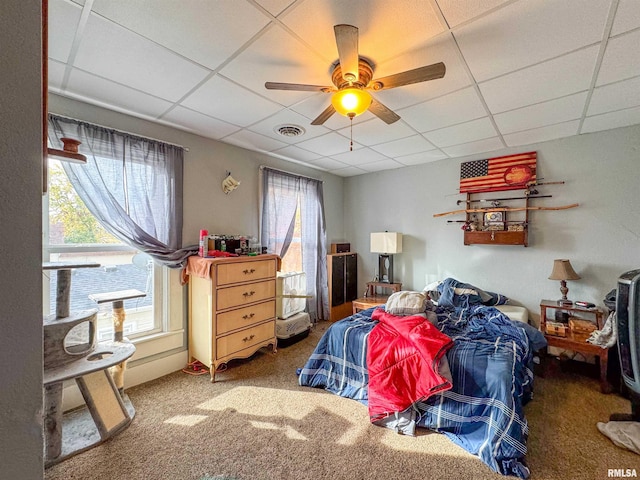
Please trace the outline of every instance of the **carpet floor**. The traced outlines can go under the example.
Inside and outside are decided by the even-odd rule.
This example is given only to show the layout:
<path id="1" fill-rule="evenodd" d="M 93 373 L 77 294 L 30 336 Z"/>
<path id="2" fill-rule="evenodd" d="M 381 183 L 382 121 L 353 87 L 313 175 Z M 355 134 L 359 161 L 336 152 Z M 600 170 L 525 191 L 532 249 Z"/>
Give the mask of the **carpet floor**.
<path id="1" fill-rule="evenodd" d="M 306 339 L 273 353 L 264 348 L 250 359 L 230 362 L 228 370 L 216 374 L 216 383 L 212 384 L 208 375 L 195 376 L 177 372 L 126 391 L 137 411 L 132 424 L 119 435 L 99 446 L 70 458 L 46 470 L 44 480 L 262 480 L 285 479 L 318 480 L 410 480 L 492 480 L 508 478 L 493 472 L 482 462 L 439 434 L 420 428 L 417 437 L 402 436 L 369 423 L 366 407 L 355 401 L 338 397 L 321 390 L 297 386 L 296 369 L 303 365 L 329 324 L 321 321 Z M 608 421 L 609 414 L 630 411 L 629 401 L 618 395 L 600 393 L 597 379 L 559 369 L 535 379 L 535 399 L 524 408 L 530 428 L 527 461 L 534 480 L 597 480 L 609 478 L 609 469 L 640 469 L 640 456 L 617 447 L 597 430 L 596 423 Z"/>

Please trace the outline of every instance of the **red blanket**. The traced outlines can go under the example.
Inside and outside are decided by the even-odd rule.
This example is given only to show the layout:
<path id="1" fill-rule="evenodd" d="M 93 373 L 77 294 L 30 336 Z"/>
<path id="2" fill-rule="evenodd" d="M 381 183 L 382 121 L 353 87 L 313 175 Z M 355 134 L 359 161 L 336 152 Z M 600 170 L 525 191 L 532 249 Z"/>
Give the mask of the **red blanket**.
<path id="1" fill-rule="evenodd" d="M 438 373 L 437 369 L 440 359 L 453 344 L 452 340 L 436 328 L 430 321 L 419 315 L 399 317 L 389 314 L 381 309 L 375 309 L 371 318 L 379 321 L 368 336 L 367 355 L 367 366 L 369 375 L 368 394 L 368 408 L 371 422 L 385 417 L 392 413 L 406 410 L 410 405 L 419 400 L 423 400 L 436 393 L 451 389 L 452 385 L 449 381 Z"/>

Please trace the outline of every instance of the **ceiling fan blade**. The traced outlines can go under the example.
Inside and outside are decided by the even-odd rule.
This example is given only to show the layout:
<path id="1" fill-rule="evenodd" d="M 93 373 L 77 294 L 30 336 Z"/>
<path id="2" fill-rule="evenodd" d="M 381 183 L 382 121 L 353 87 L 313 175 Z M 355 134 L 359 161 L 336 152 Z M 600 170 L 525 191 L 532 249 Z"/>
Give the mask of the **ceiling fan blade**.
<path id="1" fill-rule="evenodd" d="M 330 104 L 318 117 L 311 122 L 311 125 L 321 125 L 331 117 L 336 111 L 332 104 Z"/>
<path id="2" fill-rule="evenodd" d="M 444 63 L 440 62 L 438 63 L 421 67 L 411 70 L 373 80 L 370 84 L 374 90 L 380 90 L 392 88 L 437 79 L 444 77 L 446 70 Z"/>
<path id="3" fill-rule="evenodd" d="M 373 98 L 371 104 L 368 109 L 372 113 L 388 124 L 391 124 L 399 120 L 401 117 L 380 102 Z"/>
<path id="4" fill-rule="evenodd" d="M 310 91 L 316 91 L 329 92 L 335 89 L 331 88 L 333 87 L 324 86 L 301 84 L 288 83 L 270 82 L 266 82 L 264 86 L 268 89 L 279 90 Z"/>
<path id="5" fill-rule="evenodd" d="M 342 76 L 345 80 L 350 82 L 357 81 L 359 77 L 359 73 L 358 64 L 359 60 L 358 45 L 358 28 L 350 25 L 341 24 L 334 26 L 334 29 Z"/>

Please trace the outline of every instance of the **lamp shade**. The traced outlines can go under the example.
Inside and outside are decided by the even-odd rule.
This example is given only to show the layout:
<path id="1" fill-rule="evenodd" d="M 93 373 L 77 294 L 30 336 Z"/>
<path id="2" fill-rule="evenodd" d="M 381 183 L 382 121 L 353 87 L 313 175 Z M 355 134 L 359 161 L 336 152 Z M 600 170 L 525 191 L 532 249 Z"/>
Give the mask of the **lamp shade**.
<path id="1" fill-rule="evenodd" d="M 553 269 L 551 274 L 548 278 L 552 280 L 577 280 L 581 278 L 574 270 L 570 263 L 569 259 L 555 259 L 554 262 Z"/>
<path id="2" fill-rule="evenodd" d="M 334 93 L 331 100 L 333 106 L 337 112 L 345 116 L 352 118 L 365 112 L 369 107 L 372 101 L 372 97 L 367 91 L 353 87 L 350 87 Z"/>
<path id="3" fill-rule="evenodd" d="M 395 232 L 379 232 L 375 233 L 371 233 L 370 242 L 370 253 L 379 253 L 394 254 L 402 252 L 402 234 Z"/>

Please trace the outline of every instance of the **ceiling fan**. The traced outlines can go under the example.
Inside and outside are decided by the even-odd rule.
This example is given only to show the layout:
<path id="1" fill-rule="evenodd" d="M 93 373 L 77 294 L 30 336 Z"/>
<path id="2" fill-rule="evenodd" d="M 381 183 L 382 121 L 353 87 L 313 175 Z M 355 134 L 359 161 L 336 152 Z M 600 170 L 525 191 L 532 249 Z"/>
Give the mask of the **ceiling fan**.
<path id="1" fill-rule="evenodd" d="M 334 26 L 334 30 L 339 57 L 339 61 L 334 68 L 332 75 L 333 86 L 323 86 L 302 84 L 271 82 L 265 82 L 265 88 L 275 90 L 318 91 L 326 93 L 332 93 L 332 103 L 316 118 L 310 123 L 314 125 L 321 125 L 331 117 L 336 111 L 352 119 L 368 110 L 388 124 L 396 122 L 401 117 L 371 96 L 368 90 L 378 91 L 421 82 L 437 79 L 444 77 L 446 69 L 444 63 L 441 62 L 376 79 L 373 79 L 373 68 L 367 60 L 359 57 L 358 48 L 358 28 L 351 25 L 341 24 Z"/>

